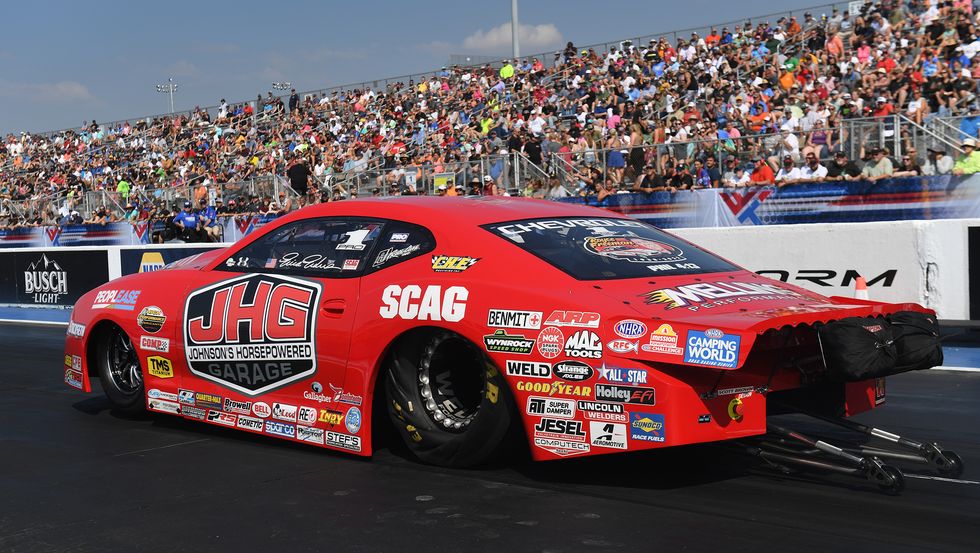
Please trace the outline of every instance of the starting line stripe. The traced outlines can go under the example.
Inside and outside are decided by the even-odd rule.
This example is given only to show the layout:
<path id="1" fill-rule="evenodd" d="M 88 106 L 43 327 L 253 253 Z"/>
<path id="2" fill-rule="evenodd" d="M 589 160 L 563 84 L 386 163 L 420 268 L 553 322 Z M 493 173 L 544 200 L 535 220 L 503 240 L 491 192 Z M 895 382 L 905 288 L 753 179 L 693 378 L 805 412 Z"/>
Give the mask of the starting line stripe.
<path id="1" fill-rule="evenodd" d="M 940 366 L 929 370 L 939 370 L 959 372 L 980 372 L 980 368 L 966 367 L 961 367 L 949 366 L 951 367 L 944 366 Z"/>

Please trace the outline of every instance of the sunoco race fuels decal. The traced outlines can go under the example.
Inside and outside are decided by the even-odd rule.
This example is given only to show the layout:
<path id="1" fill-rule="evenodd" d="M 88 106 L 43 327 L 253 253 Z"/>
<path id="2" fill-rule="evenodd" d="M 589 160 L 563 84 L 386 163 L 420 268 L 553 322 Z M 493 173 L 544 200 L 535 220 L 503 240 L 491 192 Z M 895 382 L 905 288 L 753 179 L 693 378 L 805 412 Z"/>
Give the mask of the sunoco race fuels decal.
<path id="1" fill-rule="evenodd" d="M 189 296 L 185 307 L 184 326 L 186 360 L 192 373 L 250 396 L 257 395 L 313 375 L 316 369 L 315 323 L 320 294 L 320 284 L 296 278 L 277 275 L 248 275 L 223 281 L 196 291 Z"/>

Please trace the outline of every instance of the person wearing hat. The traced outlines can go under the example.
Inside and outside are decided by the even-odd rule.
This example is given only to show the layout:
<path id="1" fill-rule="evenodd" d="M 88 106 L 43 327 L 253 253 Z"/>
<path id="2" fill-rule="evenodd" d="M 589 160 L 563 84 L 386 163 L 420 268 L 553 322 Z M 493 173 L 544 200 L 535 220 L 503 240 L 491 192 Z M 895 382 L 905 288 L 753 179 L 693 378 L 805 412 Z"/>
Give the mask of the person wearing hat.
<path id="1" fill-rule="evenodd" d="M 874 181 L 891 177 L 894 172 L 892 163 L 883 148 L 873 148 L 870 153 L 871 156 L 862 172 L 862 177 L 868 180 Z"/>
<path id="2" fill-rule="evenodd" d="M 442 184 L 437 187 L 436 194 L 439 196 L 446 196 L 447 194 L 447 186 L 444 184 Z"/>
<path id="3" fill-rule="evenodd" d="M 930 148 L 927 148 L 927 158 L 922 167 L 922 171 L 924 175 L 944 175 L 952 173 L 955 163 L 952 157 L 948 155 L 941 145 Z"/>
<path id="4" fill-rule="evenodd" d="M 795 166 L 793 157 L 789 155 L 785 155 L 783 158 L 783 162 L 782 166 L 776 174 L 774 179 L 777 186 L 781 187 L 786 185 L 795 183 L 800 180 L 802 176 L 799 168 Z"/>
<path id="5" fill-rule="evenodd" d="M 961 144 L 961 148 L 963 149 L 963 153 L 955 164 L 952 173 L 955 175 L 968 175 L 980 172 L 980 152 L 977 152 L 977 141 L 973 138 L 967 138 Z"/>
<path id="6" fill-rule="evenodd" d="M 207 197 L 202 197 L 199 201 L 199 209 L 198 214 L 200 218 L 200 223 L 205 237 L 210 241 L 218 241 L 221 229 L 217 223 L 217 213 L 215 208 L 208 205 L 208 201 Z"/>
<path id="7" fill-rule="evenodd" d="M 483 186 L 482 195 L 498 195 L 498 189 L 496 184 L 493 178 L 489 175 L 483 175 Z"/>
<path id="8" fill-rule="evenodd" d="M 834 161 L 827 169 L 827 174 L 824 180 L 829 181 L 855 180 L 861 176 L 861 170 L 854 162 L 849 160 L 844 152 L 839 151 L 835 154 Z"/>
<path id="9" fill-rule="evenodd" d="M 763 155 L 756 155 L 753 159 L 754 167 L 750 176 L 751 183 L 755 185 L 770 185 L 774 183 L 775 175 Z"/>
<path id="10" fill-rule="evenodd" d="M 193 211 L 191 202 L 186 200 L 183 204 L 183 209 L 172 219 L 180 238 L 186 242 L 193 242 L 197 240 L 198 234 L 201 227 L 201 219 L 199 215 Z"/>

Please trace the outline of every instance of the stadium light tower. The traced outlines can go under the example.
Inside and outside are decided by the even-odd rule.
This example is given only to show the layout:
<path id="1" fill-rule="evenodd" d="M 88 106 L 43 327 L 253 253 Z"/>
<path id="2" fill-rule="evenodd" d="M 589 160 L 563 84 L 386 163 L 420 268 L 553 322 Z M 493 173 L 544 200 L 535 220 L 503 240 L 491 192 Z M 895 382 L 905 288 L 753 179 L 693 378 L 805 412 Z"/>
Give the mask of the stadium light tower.
<path id="1" fill-rule="evenodd" d="M 512 40 L 513 56 L 515 60 L 520 56 L 519 39 L 518 6 L 518 0 L 511 0 L 512 24 Z"/>
<path id="2" fill-rule="evenodd" d="M 174 82 L 172 77 L 168 79 L 168 84 L 157 84 L 156 87 L 157 92 L 169 94 L 170 99 L 171 115 L 175 114 L 174 113 L 174 100 L 173 96 L 174 92 L 178 89 L 178 84 Z"/>
<path id="3" fill-rule="evenodd" d="M 272 82 L 272 88 L 276 90 L 283 91 L 288 90 L 291 86 L 291 82 L 286 81 L 282 82 Z"/>

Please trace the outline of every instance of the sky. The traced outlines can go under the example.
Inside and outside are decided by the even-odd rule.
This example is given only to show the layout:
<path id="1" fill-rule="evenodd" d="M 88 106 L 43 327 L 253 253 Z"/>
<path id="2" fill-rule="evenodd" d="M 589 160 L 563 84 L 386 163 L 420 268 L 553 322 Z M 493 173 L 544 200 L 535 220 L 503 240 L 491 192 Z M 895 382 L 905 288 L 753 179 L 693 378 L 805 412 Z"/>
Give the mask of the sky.
<path id="1" fill-rule="evenodd" d="M 170 112 L 169 95 L 158 93 L 154 86 L 172 78 L 179 84 L 173 100 L 177 111 L 218 104 L 219 100 L 242 101 L 270 91 L 272 82 L 289 82 L 300 91 L 435 70 L 448 62 L 451 55 L 510 56 L 510 0 L 389 0 L 256 2 L 251 0 L 225 1 L 212 0 L 155 2 L 103 0 L 38 0 L 5 4 L 0 49 L 0 133 L 68 129 L 93 119 L 102 122 L 143 117 Z M 820 0 L 687 0 L 675 1 L 653 0 L 521 0 L 519 19 L 522 55 L 561 49 L 568 40 L 579 46 L 726 22 L 818 6 Z M 812 10 L 816 16 L 831 10 L 826 6 Z"/>

